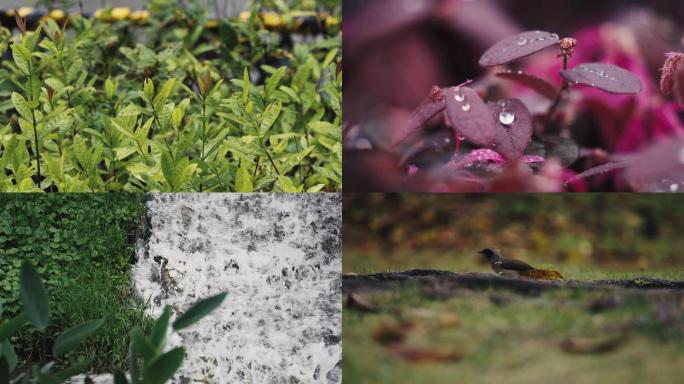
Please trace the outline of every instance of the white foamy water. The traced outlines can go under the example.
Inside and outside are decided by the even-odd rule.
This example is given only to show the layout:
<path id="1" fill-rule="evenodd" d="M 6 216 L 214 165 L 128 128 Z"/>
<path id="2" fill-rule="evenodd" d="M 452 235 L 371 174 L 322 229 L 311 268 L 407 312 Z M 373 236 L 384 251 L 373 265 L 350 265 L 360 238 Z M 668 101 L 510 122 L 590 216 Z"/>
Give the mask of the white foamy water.
<path id="1" fill-rule="evenodd" d="M 182 344 L 186 347 L 187 356 L 176 378 L 176 382 L 229 383 L 340 383 L 341 376 L 341 195 L 333 194 L 152 194 L 148 201 L 149 239 L 137 249 L 138 261 L 134 268 L 134 284 L 139 295 L 149 301 L 151 315 L 159 317 L 165 305 L 171 305 L 176 315 L 183 312 L 196 300 L 224 291 L 229 293 L 221 308 L 169 341 L 169 348 Z"/>

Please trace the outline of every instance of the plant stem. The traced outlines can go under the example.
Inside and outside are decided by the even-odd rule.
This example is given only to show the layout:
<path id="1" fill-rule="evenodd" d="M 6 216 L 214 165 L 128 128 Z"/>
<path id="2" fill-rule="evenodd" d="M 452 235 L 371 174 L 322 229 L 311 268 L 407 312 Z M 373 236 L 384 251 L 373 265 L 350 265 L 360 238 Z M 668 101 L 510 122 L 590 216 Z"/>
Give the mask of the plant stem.
<path id="1" fill-rule="evenodd" d="M 40 182 L 42 179 L 41 175 L 40 158 L 39 144 L 35 115 L 35 110 L 32 109 L 32 120 L 34 135 L 34 139 L 36 151 L 37 170 L 38 180 L 38 184 L 40 188 Z"/>
<path id="2" fill-rule="evenodd" d="M 562 100 L 563 95 L 567 90 L 569 88 L 569 84 L 568 80 L 564 79 L 562 85 L 556 97 L 548 111 L 545 120 L 545 126 L 552 122 L 552 119 Z M 563 70 L 566 70 L 568 66 L 568 56 L 565 54 L 563 54 Z"/>
<path id="3" fill-rule="evenodd" d="M 265 145 L 261 139 L 259 139 L 259 141 L 267 156 L 278 176 L 280 173 L 274 161 Z"/>

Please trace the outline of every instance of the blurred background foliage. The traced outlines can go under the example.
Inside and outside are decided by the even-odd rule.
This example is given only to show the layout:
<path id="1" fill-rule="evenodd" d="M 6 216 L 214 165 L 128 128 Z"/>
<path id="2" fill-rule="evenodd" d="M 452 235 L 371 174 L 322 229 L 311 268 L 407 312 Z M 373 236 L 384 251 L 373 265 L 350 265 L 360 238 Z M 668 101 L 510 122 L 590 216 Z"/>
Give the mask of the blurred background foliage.
<path id="1" fill-rule="evenodd" d="M 487 270 L 486 266 L 476 252 L 485 247 L 499 247 L 506 256 L 527 260 L 534 265 L 562 264 L 572 269 L 603 269 L 615 271 L 684 270 L 684 257 L 680 254 L 684 244 L 681 225 L 684 221 L 684 197 L 676 195 L 628 194 L 589 194 L 583 195 L 561 194 L 463 194 L 441 195 L 413 194 L 346 194 L 343 198 L 344 271 L 356 273 L 409 268 L 436 268 L 452 270 Z"/>

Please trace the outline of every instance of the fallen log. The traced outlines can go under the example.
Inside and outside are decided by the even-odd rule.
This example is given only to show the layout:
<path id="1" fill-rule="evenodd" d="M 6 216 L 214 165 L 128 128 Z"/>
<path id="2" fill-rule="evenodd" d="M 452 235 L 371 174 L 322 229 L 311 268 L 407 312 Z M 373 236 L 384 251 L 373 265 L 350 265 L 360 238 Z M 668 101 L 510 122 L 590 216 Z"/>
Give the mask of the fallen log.
<path id="1" fill-rule="evenodd" d="M 516 293 L 528 295 L 535 295 L 548 291 L 562 289 L 589 290 L 619 290 L 623 291 L 675 294 L 684 296 L 684 281 L 667 280 L 644 277 L 620 280 L 585 280 L 550 281 L 500 276 L 492 273 L 468 272 L 454 272 L 438 270 L 415 269 L 406 271 L 368 274 L 364 275 L 348 274 L 343 275 L 343 294 L 349 294 L 398 289 L 409 284 L 414 284 L 432 293 L 448 295 L 454 294 L 460 290 L 508 290 Z"/>

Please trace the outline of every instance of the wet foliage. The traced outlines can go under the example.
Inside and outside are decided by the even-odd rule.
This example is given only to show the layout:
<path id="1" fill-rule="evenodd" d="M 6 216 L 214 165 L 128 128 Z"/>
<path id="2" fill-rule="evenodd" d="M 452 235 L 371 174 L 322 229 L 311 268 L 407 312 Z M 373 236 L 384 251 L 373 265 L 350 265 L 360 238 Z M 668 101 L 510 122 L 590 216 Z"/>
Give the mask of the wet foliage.
<path id="1" fill-rule="evenodd" d="M 349 191 L 424 191 L 424 192 L 486 191 L 678 191 L 684 186 L 682 159 L 656 148 L 675 148 L 684 153 L 682 107 L 669 100 L 669 94 L 679 99 L 684 70 L 679 52 L 668 53 L 661 83 L 662 93 L 657 90 L 658 72 L 664 55 L 680 43 L 681 32 L 661 10 L 667 8 L 658 2 L 609 11 L 609 5 L 588 22 L 572 25 L 572 20 L 588 19 L 589 8 L 581 6 L 569 10 L 559 5 L 559 13 L 551 20 L 535 20 L 522 15 L 530 4 L 523 2 L 515 11 L 502 2 L 422 2 L 414 8 L 399 0 L 382 0 L 371 5 L 356 5 L 345 18 L 345 71 L 351 72 L 354 79 L 346 84 L 343 147 L 345 152 L 345 179 Z M 520 32 L 517 18 L 524 20 L 527 27 L 559 22 L 563 28 Z M 375 20 L 371 33 L 360 26 L 371 19 Z M 645 169 L 644 164 L 658 163 L 661 166 Z M 472 20 L 490 20 L 477 26 Z M 568 14 L 561 21 L 560 7 Z"/>

